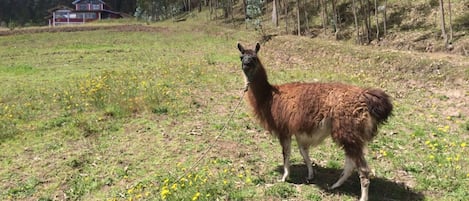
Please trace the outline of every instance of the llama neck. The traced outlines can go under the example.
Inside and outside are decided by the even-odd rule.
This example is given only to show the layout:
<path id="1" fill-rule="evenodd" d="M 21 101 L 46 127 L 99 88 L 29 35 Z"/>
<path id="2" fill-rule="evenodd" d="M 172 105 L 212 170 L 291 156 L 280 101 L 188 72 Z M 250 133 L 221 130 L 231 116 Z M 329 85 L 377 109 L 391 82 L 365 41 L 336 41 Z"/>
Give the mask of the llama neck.
<path id="1" fill-rule="evenodd" d="M 248 96 L 252 105 L 256 108 L 259 106 L 263 105 L 271 100 L 273 87 L 268 81 L 266 73 L 264 69 L 260 69 L 258 73 L 257 71 L 255 78 L 250 81 L 249 80 L 248 91 Z"/>

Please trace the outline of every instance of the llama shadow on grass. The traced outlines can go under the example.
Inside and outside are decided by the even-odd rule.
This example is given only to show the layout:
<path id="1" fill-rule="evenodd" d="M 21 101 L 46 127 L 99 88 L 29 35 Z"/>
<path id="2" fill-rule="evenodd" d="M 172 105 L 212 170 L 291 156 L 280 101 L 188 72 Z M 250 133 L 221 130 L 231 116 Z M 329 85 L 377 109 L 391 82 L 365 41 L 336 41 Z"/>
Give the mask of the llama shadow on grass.
<path id="1" fill-rule="evenodd" d="M 315 185 L 317 186 L 326 192 L 333 194 L 347 194 L 359 198 L 361 193 L 359 177 L 357 173 L 352 174 L 348 180 L 340 187 L 330 191 L 329 188 L 340 176 L 342 169 L 331 168 L 327 168 L 316 165 L 313 166 L 315 172 L 313 181 L 307 182 L 306 180 L 307 172 L 307 168 L 304 164 L 302 165 L 297 164 L 291 166 L 289 180 L 288 178 L 287 183 Z M 370 201 L 392 201 L 396 200 L 403 201 L 421 201 L 425 200 L 424 194 L 414 191 L 404 184 L 395 182 L 384 178 L 372 177 L 369 192 L 369 197 Z M 276 171 L 283 175 L 283 166 L 278 166 L 275 171 Z"/>

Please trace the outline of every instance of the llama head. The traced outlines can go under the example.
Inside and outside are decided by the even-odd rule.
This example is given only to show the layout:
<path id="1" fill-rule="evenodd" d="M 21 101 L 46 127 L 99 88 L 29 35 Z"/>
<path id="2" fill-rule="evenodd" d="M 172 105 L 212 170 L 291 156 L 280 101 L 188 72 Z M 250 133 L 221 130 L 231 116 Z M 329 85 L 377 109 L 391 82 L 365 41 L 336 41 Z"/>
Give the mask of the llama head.
<path id="1" fill-rule="evenodd" d="M 257 56 L 257 54 L 260 49 L 260 44 L 258 43 L 257 42 L 254 50 L 250 49 L 246 49 L 239 43 L 238 42 L 237 46 L 241 54 L 240 58 L 242 63 L 242 69 L 248 81 L 251 82 L 255 76 L 255 75 L 262 66 Z"/>

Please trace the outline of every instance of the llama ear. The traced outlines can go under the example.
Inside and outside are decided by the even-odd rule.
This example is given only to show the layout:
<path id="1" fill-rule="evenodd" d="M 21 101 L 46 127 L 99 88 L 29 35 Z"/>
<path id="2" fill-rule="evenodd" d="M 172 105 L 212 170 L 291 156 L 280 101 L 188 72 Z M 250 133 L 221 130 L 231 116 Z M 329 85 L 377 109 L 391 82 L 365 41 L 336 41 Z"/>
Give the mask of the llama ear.
<path id="1" fill-rule="evenodd" d="M 255 50 L 256 54 L 257 54 L 257 53 L 260 49 L 260 44 L 258 41 L 256 44 Z"/>
<path id="2" fill-rule="evenodd" d="M 241 53 L 244 54 L 245 50 L 243 46 L 238 42 L 237 45 L 238 48 Z"/>

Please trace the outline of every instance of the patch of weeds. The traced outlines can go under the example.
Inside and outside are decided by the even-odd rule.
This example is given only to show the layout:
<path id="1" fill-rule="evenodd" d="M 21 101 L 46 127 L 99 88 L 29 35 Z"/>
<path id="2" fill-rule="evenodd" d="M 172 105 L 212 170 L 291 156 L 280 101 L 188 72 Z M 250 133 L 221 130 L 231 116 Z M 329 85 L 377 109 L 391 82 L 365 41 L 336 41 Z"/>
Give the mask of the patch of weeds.
<path id="1" fill-rule="evenodd" d="M 0 72 L 5 73 L 16 75 L 31 74 L 37 71 L 37 69 L 32 66 L 28 64 L 18 64 L 20 65 L 7 66 L 9 67 L 4 66 L 0 67 Z"/>
<path id="2" fill-rule="evenodd" d="M 206 61 L 208 65 L 215 65 L 216 63 L 214 56 L 214 54 L 205 54 L 204 56 L 204 60 Z"/>
<path id="3" fill-rule="evenodd" d="M 87 160 L 84 156 L 80 157 L 74 158 L 67 162 L 66 164 L 70 167 L 76 169 L 81 169 L 89 163 L 88 158 Z"/>
<path id="4" fill-rule="evenodd" d="M 43 125 L 43 129 L 47 129 L 58 128 L 62 127 L 69 123 L 73 121 L 73 119 L 72 117 L 68 115 L 66 115 L 62 116 L 53 118 L 47 122 Z"/>
<path id="5" fill-rule="evenodd" d="M 237 190 L 236 190 L 229 193 L 228 198 L 230 200 L 244 200 L 248 199 L 248 200 L 253 198 L 256 194 L 256 192 L 254 188 L 245 188 Z"/>
<path id="6" fill-rule="evenodd" d="M 417 173 L 419 173 L 423 171 L 422 166 L 421 164 L 417 163 L 409 163 L 404 166 L 404 170 L 408 172 Z"/>
<path id="7" fill-rule="evenodd" d="M 465 30 L 469 29 L 469 13 L 465 12 L 465 14 L 461 15 L 454 20 L 454 25 L 455 29 Z"/>
<path id="8" fill-rule="evenodd" d="M 267 196 L 271 196 L 278 197 L 286 199 L 287 198 L 293 197 L 298 193 L 294 186 L 288 183 L 282 182 L 280 183 L 274 184 L 273 186 L 267 189 L 265 193 Z"/>
<path id="9" fill-rule="evenodd" d="M 462 123 L 460 127 L 461 127 L 461 129 L 465 131 L 469 131 L 469 120 L 465 121 L 467 122 Z"/>
<path id="10" fill-rule="evenodd" d="M 36 178 L 32 177 L 34 178 L 29 178 L 28 180 L 22 183 L 18 183 L 17 186 L 9 190 L 8 189 L 7 195 L 14 198 L 24 198 L 32 195 L 36 190 L 36 186 L 40 184 L 40 181 Z"/>
<path id="11" fill-rule="evenodd" d="M 141 199 L 148 200 L 208 200 L 227 199 L 240 200 L 252 198 L 255 194 L 253 180 L 255 180 L 248 170 L 238 170 L 233 164 L 228 162 L 230 160 L 214 159 L 208 164 L 197 169 L 187 172 L 188 167 L 181 163 L 177 163 L 175 170 L 168 175 L 161 175 L 155 176 L 149 180 L 141 181 L 119 193 L 120 197 L 129 200 Z"/>
<path id="12" fill-rule="evenodd" d="M 103 128 L 104 125 L 101 125 L 99 121 L 100 119 L 93 115 L 89 116 L 81 115 L 77 117 L 75 124 L 76 127 L 83 131 L 82 134 L 84 137 L 88 137 L 93 135 L 101 133 L 104 129 Z"/>
<path id="13" fill-rule="evenodd" d="M 412 134 L 410 135 L 413 137 L 422 137 L 426 136 L 426 132 L 421 128 L 415 128 Z"/>
<path id="14" fill-rule="evenodd" d="M 0 131 L 1 129 L 0 136 L 0 142 L 14 136 L 20 132 L 20 130 L 17 126 L 20 121 L 19 121 L 22 111 L 22 107 L 21 109 L 18 105 L 12 104 L 5 104 L 0 102 Z"/>
<path id="15" fill-rule="evenodd" d="M 338 169 L 342 168 L 342 164 L 340 162 L 333 160 L 329 160 L 327 163 L 327 167 L 331 168 Z"/>
<path id="16" fill-rule="evenodd" d="M 311 201 L 319 201 L 323 200 L 321 196 L 319 194 L 315 193 L 310 193 L 312 194 L 307 195 L 307 199 Z"/>
<path id="17" fill-rule="evenodd" d="M 161 114 L 159 115 L 163 114 L 167 114 L 168 112 L 168 108 L 163 106 L 164 107 L 158 107 L 152 108 L 152 113 L 157 114 Z"/>
<path id="18" fill-rule="evenodd" d="M 71 179 L 67 182 L 69 186 L 69 188 L 66 192 L 67 197 L 68 197 L 72 200 L 77 200 L 83 196 L 84 195 L 91 192 L 92 191 L 100 188 L 104 183 L 97 178 L 86 175 L 76 174 L 77 175 L 73 175 Z"/>
<path id="19" fill-rule="evenodd" d="M 449 100 L 449 97 L 445 95 L 439 95 L 438 98 L 439 100 L 444 101 Z"/>
<path id="20" fill-rule="evenodd" d="M 8 139 L 9 138 L 13 137 L 19 133 L 20 133 L 20 131 L 17 127 L 17 126 L 16 122 L 11 119 L 5 118 L 0 118 L 0 131 L 1 129 L 0 136 L 0 142 L 1 142 Z"/>
<path id="21" fill-rule="evenodd" d="M 104 110 L 104 115 L 107 116 L 116 118 L 120 118 L 126 116 L 127 114 L 127 112 L 122 109 L 119 105 L 111 104 L 112 105 L 107 105 Z"/>

